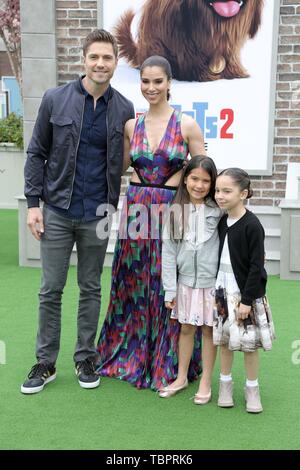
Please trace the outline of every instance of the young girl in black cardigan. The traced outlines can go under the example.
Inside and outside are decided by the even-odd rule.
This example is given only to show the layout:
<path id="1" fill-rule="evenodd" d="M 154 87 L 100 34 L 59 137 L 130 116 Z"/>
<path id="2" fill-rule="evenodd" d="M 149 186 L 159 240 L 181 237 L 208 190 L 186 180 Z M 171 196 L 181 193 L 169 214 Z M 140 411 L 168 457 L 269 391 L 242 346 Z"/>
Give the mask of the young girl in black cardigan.
<path id="1" fill-rule="evenodd" d="M 221 172 L 217 178 L 215 198 L 220 208 L 226 211 L 219 224 L 220 245 L 219 250 L 219 264 L 216 285 L 216 304 L 213 331 L 214 344 L 221 346 L 220 358 L 221 372 L 218 405 L 222 407 L 233 407 L 233 384 L 231 374 L 233 359 L 233 351 L 237 350 L 244 351 L 244 360 L 247 379 L 245 389 L 246 411 L 253 413 L 258 413 L 262 411 L 258 381 L 259 358 L 258 353 L 258 348 L 271 349 L 273 340 L 275 336 L 271 312 L 265 294 L 267 275 L 264 266 L 264 229 L 256 216 L 244 207 L 244 201 L 253 195 L 249 176 L 244 170 L 237 168 L 230 168 Z"/>

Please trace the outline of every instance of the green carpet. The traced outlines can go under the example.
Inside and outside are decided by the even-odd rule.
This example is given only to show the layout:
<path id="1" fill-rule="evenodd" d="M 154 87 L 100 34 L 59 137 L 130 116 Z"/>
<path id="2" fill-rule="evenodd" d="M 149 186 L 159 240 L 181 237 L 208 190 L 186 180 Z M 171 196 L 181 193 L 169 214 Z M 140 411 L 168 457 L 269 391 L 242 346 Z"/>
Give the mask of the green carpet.
<path id="1" fill-rule="evenodd" d="M 159 450 L 194 449 L 299 449 L 300 423 L 299 389 L 300 379 L 300 364 L 292 364 L 293 342 L 300 339 L 299 313 L 300 295 L 300 282 L 280 281 L 278 277 L 269 277 L 268 294 L 272 309 L 278 337 L 271 352 L 262 352 L 260 382 L 264 412 L 259 415 L 247 414 L 244 409 L 243 392 L 244 375 L 242 353 L 236 353 L 234 366 L 235 398 L 236 406 L 232 409 L 221 409 L 216 406 L 218 383 L 218 363 L 215 370 L 213 386 L 213 402 L 205 406 L 195 406 L 190 398 L 196 392 L 197 384 L 191 384 L 188 389 L 168 400 L 160 399 L 153 391 L 136 389 L 130 385 L 114 379 L 103 378 L 100 389 L 82 390 L 75 379 L 72 357 L 76 336 L 76 309 L 78 294 L 75 269 L 71 267 L 63 300 L 63 313 L 61 349 L 57 365 L 58 375 L 56 381 L 48 385 L 42 393 L 26 397 L 20 393 L 20 385 L 35 361 L 34 350 L 37 318 L 38 292 L 40 280 L 40 269 L 18 267 L 17 210 L 0 210 L 0 346 L 6 345 L 6 364 L 0 365 L 0 449 L 155 449 Z M 110 284 L 110 270 L 105 268 L 103 278 L 103 302 L 101 316 L 102 322 L 107 306 Z"/>

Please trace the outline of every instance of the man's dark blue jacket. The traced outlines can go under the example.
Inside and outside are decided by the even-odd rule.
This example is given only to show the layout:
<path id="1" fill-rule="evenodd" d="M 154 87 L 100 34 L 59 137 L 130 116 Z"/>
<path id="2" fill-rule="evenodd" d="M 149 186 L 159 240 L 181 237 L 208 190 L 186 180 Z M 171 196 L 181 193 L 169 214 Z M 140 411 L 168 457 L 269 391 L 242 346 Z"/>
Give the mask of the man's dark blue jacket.
<path id="1" fill-rule="evenodd" d="M 68 209 L 71 201 L 76 165 L 76 159 L 80 138 L 85 101 L 79 79 L 62 86 L 48 90 L 44 94 L 27 153 L 27 158 L 25 166 L 25 194 L 29 207 L 37 207 L 40 199 L 53 206 L 63 209 Z M 127 120 L 135 117 L 133 104 L 117 91 L 111 87 L 107 110 L 107 166 L 108 204 L 112 205 L 117 209 L 119 197 L 123 164 L 123 140 L 124 126 Z"/>

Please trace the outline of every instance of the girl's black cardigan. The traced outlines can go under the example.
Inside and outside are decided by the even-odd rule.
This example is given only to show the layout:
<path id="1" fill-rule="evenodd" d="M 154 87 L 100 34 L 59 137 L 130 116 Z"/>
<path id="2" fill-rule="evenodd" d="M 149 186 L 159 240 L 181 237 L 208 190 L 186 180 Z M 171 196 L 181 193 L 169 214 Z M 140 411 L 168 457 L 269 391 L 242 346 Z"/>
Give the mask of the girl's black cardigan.
<path id="1" fill-rule="evenodd" d="M 264 249 L 264 230 L 259 220 L 253 213 L 246 209 L 246 213 L 234 224 L 230 227 L 227 226 L 227 221 L 228 215 L 224 215 L 219 222 L 218 228 L 220 240 L 219 251 L 219 264 L 226 234 L 228 234 L 228 244 L 231 263 L 236 280 L 241 293 L 241 303 L 247 305 L 251 305 L 254 300 L 265 295 L 267 275 L 264 265 L 265 252 Z"/>

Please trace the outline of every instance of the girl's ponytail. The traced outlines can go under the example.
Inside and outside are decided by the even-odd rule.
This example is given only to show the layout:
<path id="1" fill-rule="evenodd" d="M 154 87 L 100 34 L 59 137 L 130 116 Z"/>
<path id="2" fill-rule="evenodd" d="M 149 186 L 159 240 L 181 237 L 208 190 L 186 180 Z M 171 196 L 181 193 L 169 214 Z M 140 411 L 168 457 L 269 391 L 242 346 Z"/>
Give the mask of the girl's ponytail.
<path id="1" fill-rule="evenodd" d="M 246 199 L 250 199 L 253 195 L 253 190 L 251 186 L 251 182 L 250 177 L 246 171 L 242 169 L 233 167 L 235 168 L 229 168 L 222 171 L 218 176 L 225 175 L 223 176 L 228 176 L 239 186 L 241 191 L 247 190 L 248 194 Z"/>

